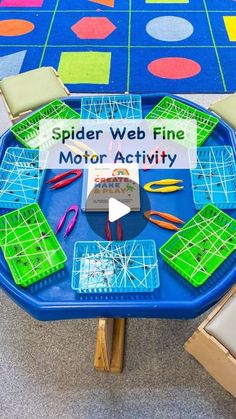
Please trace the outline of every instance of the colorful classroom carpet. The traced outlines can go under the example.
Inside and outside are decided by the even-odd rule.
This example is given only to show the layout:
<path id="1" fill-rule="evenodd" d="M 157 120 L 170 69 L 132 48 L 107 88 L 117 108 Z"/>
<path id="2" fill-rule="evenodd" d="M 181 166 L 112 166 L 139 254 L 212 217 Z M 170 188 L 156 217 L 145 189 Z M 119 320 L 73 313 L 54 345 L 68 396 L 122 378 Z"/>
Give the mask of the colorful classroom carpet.
<path id="1" fill-rule="evenodd" d="M 232 92 L 236 90 L 236 0 L 0 0 L 0 79 L 41 66 L 52 66 L 58 70 L 62 79 L 67 85 L 71 92 L 107 92 L 122 93 L 127 91 L 141 93 L 163 92 L 202 93 L 206 92 L 217 93 Z"/>

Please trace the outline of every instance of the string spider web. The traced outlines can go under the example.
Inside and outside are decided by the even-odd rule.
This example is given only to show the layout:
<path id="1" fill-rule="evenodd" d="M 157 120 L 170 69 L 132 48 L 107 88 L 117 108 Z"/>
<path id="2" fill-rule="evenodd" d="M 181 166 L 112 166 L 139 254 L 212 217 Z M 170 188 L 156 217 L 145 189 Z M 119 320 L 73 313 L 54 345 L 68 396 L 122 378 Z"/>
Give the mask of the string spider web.
<path id="1" fill-rule="evenodd" d="M 196 208 L 199 209 L 203 207 L 207 203 L 211 202 L 221 208 L 227 209 L 228 208 L 236 207 L 236 167 L 234 159 L 232 147 L 227 146 L 223 147 L 205 147 L 197 151 L 197 167 L 191 171 L 192 184 L 194 196 L 194 200 L 196 204 Z"/>
<path id="2" fill-rule="evenodd" d="M 0 217 L 0 244 L 5 258 L 8 264 L 14 279 L 17 284 L 25 287 L 63 268 L 66 258 L 64 253 L 41 210 L 38 204 L 33 204 L 12 212 Z"/>
<path id="3" fill-rule="evenodd" d="M 0 204 L 1 208 L 19 208 L 25 205 L 33 203 L 38 201 L 45 173 L 45 171 L 39 168 L 39 155 L 38 150 L 28 150 L 21 148 L 9 147 L 6 152 L 0 167 Z"/>
<path id="4" fill-rule="evenodd" d="M 160 249 L 165 261 L 171 265 L 178 272 L 191 283 L 195 286 L 199 286 L 205 283 L 212 274 L 226 259 L 236 248 L 236 221 L 229 216 L 210 204 L 204 208 L 194 217 Z"/>
<path id="5" fill-rule="evenodd" d="M 81 103 L 81 115 L 82 119 L 142 119 L 142 110 L 141 97 L 137 95 L 116 95 L 114 96 L 105 96 L 83 97 Z"/>
<path id="6" fill-rule="evenodd" d="M 154 242 L 150 240 L 132 240 L 134 241 L 116 242 L 76 242 L 72 279 L 72 288 L 80 292 L 143 292 L 152 291 L 159 286 L 159 281 L 158 264 Z"/>
<path id="7" fill-rule="evenodd" d="M 21 121 L 14 125 L 11 130 L 18 140 L 26 147 L 36 149 L 40 147 L 45 150 L 47 150 L 56 142 L 52 139 L 51 130 L 51 124 L 50 120 L 62 120 L 60 121 L 71 119 L 79 119 L 80 115 L 74 110 L 60 100 L 54 100 L 54 101 L 45 106 L 38 111 Z M 40 121 L 44 121 L 43 125 L 40 132 Z"/>
<path id="8" fill-rule="evenodd" d="M 198 146 L 202 145 L 214 129 L 218 122 L 217 118 L 213 116 L 183 103 L 175 99 L 165 96 L 150 112 L 146 118 L 149 119 L 157 119 L 192 120 L 197 120 L 197 144 Z M 183 121 L 176 121 L 176 129 L 183 129 Z M 191 129 L 188 124 L 187 129 L 189 130 L 189 134 L 191 134 Z"/>

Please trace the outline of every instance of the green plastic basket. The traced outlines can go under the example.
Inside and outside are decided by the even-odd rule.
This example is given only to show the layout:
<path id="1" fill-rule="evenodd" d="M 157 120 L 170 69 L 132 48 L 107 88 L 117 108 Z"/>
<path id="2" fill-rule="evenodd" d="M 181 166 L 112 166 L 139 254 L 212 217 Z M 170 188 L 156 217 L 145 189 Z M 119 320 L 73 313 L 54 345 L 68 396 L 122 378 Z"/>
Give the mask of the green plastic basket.
<path id="1" fill-rule="evenodd" d="M 146 117 L 146 119 L 191 119 L 197 121 L 197 146 L 201 146 L 211 134 L 219 121 L 217 118 L 207 113 L 201 111 L 177 100 L 170 97 L 166 96 L 154 107 Z"/>
<path id="2" fill-rule="evenodd" d="M 14 280 L 16 284 L 25 287 L 30 285 L 45 277 L 54 273 L 63 268 L 67 259 L 62 249 L 38 204 L 31 204 L 0 217 L 0 245 L 3 251 L 4 256 L 8 264 Z"/>
<path id="3" fill-rule="evenodd" d="M 16 124 L 12 126 L 11 131 L 17 139 L 19 141 L 27 148 L 31 148 L 35 149 L 39 148 L 40 144 L 39 133 L 39 125 L 41 120 L 50 119 L 79 119 L 81 115 L 60 100 L 55 100 L 50 103 Z"/>
<path id="4" fill-rule="evenodd" d="M 236 248 L 236 220 L 231 217 L 213 205 L 209 204 L 193 217 L 180 231 L 175 234 L 160 248 L 160 252 L 166 262 L 195 287 L 203 285 L 212 274 L 227 258 Z"/>

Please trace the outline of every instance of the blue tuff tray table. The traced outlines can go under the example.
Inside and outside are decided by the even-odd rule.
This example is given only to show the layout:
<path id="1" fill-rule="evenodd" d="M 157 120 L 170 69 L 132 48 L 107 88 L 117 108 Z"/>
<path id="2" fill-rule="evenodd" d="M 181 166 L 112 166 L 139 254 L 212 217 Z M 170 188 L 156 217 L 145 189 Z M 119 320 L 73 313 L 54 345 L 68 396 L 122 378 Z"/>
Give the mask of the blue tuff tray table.
<path id="1" fill-rule="evenodd" d="M 64 270 L 25 289 L 17 286 L 13 280 L 3 255 L 0 250 L 0 285 L 18 305 L 39 320 L 55 320 L 100 317 L 142 317 L 165 318 L 194 318 L 208 309 L 220 299 L 236 281 L 236 273 L 235 252 L 231 255 L 202 287 L 196 289 L 188 283 L 163 261 L 158 251 L 160 286 L 154 293 L 103 294 L 87 295 L 79 294 L 71 288 L 72 263 L 74 242 L 84 240 L 100 240 L 104 233 L 105 226 L 104 221 L 105 217 L 104 213 L 90 214 L 90 217 L 96 217 L 96 221 L 101 227 L 101 237 L 91 230 L 86 217 L 86 213 L 80 212 L 77 224 L 71 235 L 65 240 L 62 233 L 58 237 L 61 244 L 68 257 L 68 261 Z M 186 221 L 193 217 L 196 213 L 193 200 L 190 170 L 158 170 L 140 171 L 140 186 L 150 181 L 163 178 L 178 178 L 183 179 L 185 188 L 181 191 L 171 194 L 149 194 L 151 209 L 171 213 Z M 47 185 L 43 187 L 39 203 L 53 230 L 59 218 L 71 204 L 81 204 L 82 184 L 82 178 L 68 187 L 57 191 L 50 191 Z M 221 120 L 203 146 L 222 145 L 232 146 L 236 157 L 236 144 L 233 130 Z M 158 250 L 174 233 L 160 228 L 151 223 L 147 223 L 141 233 L 135 239 L 154 239 Z M 135 227 L 137 220 L 137 213 L 132 213 L 122 219 L 122 224 L 124 232 L 124 239 L 134 238 Z M 20 145 L 11 132 L 7 131 L 1 138 L 0 147 L 0 162 L 3 157 L 7 147 L 19 147 Z M 142 96 L 143 118 L 166 95 Z M 80 112 L 81 100 L 77 98 L 69 98 L 64 101 L 75 110 Z M 204 109 L 184 99 L 168 95 L 204 111 Z M 47 171 L 46 180 L 50 178 L 60 171 Z M 236 210 L 227 210 L 228 215 L 236 217 Z M 7 210 L 0 209 L 0 214 L 4 214 Z"/>

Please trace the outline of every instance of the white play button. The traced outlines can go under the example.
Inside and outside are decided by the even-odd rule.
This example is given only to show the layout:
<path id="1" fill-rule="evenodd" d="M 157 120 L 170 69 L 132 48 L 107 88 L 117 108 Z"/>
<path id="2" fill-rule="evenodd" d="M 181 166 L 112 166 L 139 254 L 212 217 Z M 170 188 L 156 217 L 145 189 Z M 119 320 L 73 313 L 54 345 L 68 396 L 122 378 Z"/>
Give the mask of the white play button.
<path id="1" fill-rule="evenodd" d="M 130 207 L 124 204 L 118 200 L 113 198 L 110 198 L 109 201 L 109 221 L 112 222 L 113 222 L 121 218 L 131 212 L 131 211 Z"/>

